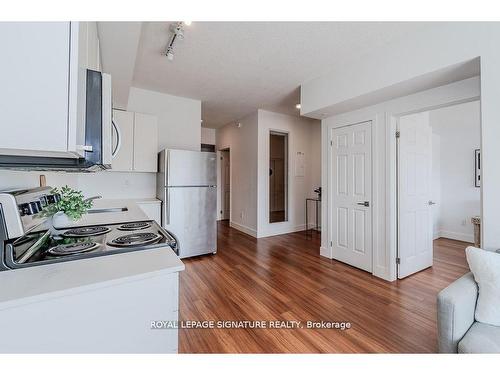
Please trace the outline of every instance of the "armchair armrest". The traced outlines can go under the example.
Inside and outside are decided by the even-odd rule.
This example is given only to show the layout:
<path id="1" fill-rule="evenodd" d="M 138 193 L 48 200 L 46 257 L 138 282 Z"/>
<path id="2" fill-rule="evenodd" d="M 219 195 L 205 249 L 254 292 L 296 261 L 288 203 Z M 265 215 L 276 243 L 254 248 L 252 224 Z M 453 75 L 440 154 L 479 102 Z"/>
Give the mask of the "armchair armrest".
<path id="1" fill-rule="evenodd" d="M 472 273 L 468 273 L 457 280 L 441 291 L 437 297 L 438 344 L 440 353 L 456 353 L 458 344 L 468 330 L 475 321 L 474 317 L 478 292 L 478 287 L 475 281 Z"/>

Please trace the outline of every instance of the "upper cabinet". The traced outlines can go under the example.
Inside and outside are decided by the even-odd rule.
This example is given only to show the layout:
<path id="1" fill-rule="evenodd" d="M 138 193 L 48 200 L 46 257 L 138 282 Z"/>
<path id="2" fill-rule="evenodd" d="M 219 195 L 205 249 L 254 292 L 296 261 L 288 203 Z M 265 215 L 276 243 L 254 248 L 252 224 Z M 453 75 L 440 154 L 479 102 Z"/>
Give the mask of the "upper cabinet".
<path id="1" fill-rule="evenodd" d="M 157 172 L 158 127 L 156 117 L 148 114 L 137 113 L 119 110 L 113 110 L 113 132 L 112 136 L 113 142 L 113 155 L 111 172 L 112 171 Z"/>
<path id="2" fill-rule="evenodd" d="M 0 154 L 9 155 L 68 157 L 80 157 L 84 155 L 85 133 L 85 115 L 84 111 L 85 91 L 85 75 L 86 69 L 100 70 L 100 56 L 96 22 L 7 22 L 0 24 L 0 44 L 2 48 L 2 57 L 0 61 L 0 133 Z"/>

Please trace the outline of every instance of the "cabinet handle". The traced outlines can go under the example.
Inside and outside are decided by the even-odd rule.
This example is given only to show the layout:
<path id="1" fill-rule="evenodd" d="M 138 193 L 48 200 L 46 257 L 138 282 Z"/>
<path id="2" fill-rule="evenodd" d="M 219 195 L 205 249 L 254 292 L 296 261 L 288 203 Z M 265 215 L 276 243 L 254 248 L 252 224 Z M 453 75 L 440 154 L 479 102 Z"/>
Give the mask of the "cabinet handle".
<path id="1" fill-rule="evenodd" d="M 117 138 L 117 143 L 115 148 L 112 152 L 112 157 L 115 157 L 119 150 L 121 146 L 121 137 L 119 129 L 116 125 L 113 119 L 112 121 L 112 125 L 116 132 Z"/>

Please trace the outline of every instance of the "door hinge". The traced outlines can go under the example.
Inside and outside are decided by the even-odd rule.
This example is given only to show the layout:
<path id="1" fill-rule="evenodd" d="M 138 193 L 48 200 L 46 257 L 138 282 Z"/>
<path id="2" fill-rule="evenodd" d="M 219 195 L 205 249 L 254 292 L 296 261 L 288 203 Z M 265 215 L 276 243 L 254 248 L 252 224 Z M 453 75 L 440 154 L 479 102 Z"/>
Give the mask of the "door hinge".
<path id="1" fill-rule="evenodd" d="M 398 264 L 399 265 L 401 261 L 401 260 L 398 256 L 396 259 L 396 264 Z"/>
<path id="2" fill-rule="evenodd" d="M 400 138 L 400 131 L 396 131 L 395 136 L 396 138 Z"/>
<path id="3" fill-rule="evenodd" d="M 333 146 L 333 140 L 331 140 L 330 143 L 331 146 Z"/>
<path id="4" fill-rule="evenodd" d="M 221 155 L 220 160 L 223 160 L 223 157 Z"/>
<path id="5" fill-rule="evenodd" d="M 220 214 L 223 214 L 223 212 L 224 211 L 220 210 Z"/>
<path id="6" fill-rule="evenodd" d="M 330 241 L 330 247 L 333 247 L 333 243 L 334 242 Z"/>

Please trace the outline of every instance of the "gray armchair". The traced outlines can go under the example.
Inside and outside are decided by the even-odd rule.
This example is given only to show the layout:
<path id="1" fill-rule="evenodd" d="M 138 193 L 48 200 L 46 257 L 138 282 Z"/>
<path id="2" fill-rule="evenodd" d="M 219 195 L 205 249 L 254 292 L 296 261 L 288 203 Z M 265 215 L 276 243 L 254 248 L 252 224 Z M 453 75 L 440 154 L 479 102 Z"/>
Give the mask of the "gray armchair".
<path id="1" fill-rule="evenodd" d="M 468 273 L 457 280 L 444 289 L 439 293 L 437 298 L 438 342 L 440 353 L 500 353 L 500 327 L 485 324 L 475 321 L 475 311 L 478 293 L 478 286 L 474 279 L 472 273 Z"/>

